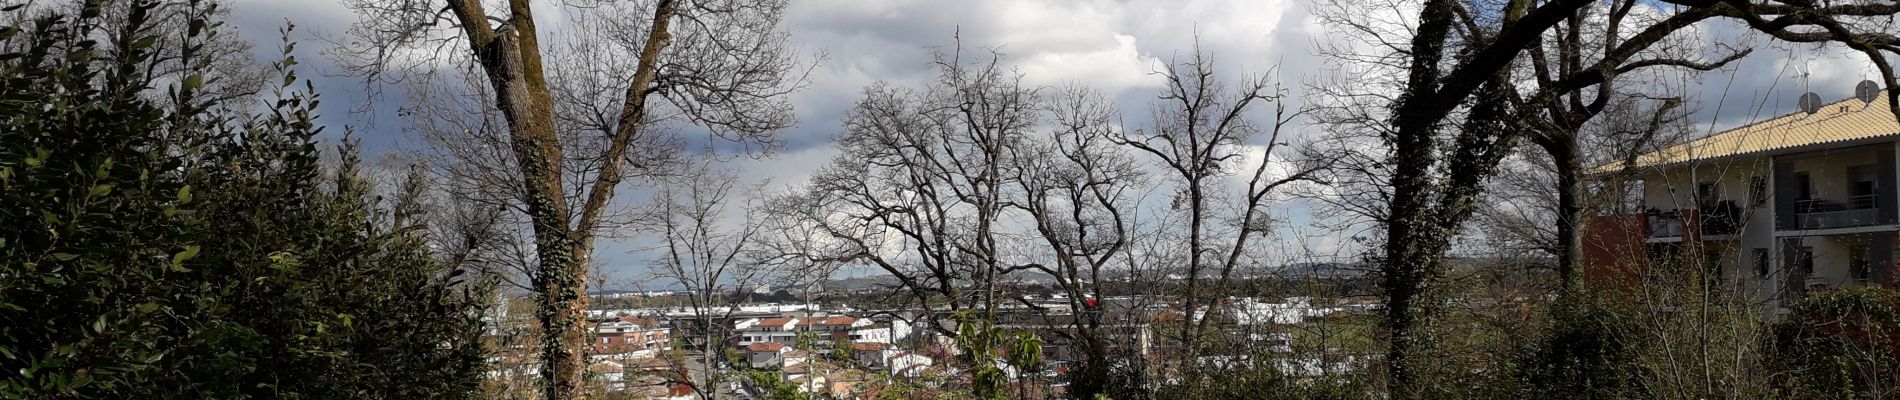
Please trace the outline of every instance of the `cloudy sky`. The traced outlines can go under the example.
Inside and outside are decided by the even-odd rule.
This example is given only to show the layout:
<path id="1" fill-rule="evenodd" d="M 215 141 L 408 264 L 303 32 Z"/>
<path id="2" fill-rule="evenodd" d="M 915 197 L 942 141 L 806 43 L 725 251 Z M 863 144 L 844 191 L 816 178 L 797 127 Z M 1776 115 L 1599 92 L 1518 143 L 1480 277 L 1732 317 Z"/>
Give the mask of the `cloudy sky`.
<path id="1" fill-rule="evenodd" d="M 804 54 L 826 53 L 828 59 L 814 71 L 809 89 L 795 95 L 799 125 L 779 135 L 787 145 L 768 160 L 742 160 L 733 166 L 748 180 L 786 185 L 798 182 L 832 157 L 830 145 L 844 114 L 867 85 L 880 81 L 919 87 L 933 76 L 928 50 L 950 46 L 959 34 L 966 47 L 997 46 L 1032 84 L 1085 83 L 1116 98 L 1129 117 L 1137 118 L 1160 85 L 1154 70 L 1189 53 L 1198 34 L 1200 45 L 1229 76 L 1273 70 L 1291 89 L 1297 106 L 1301 82 L 1324 78 L 1324 62 L 1315 52 L 1315 44 L 1328 41 L 1328 30 L 1308 12 L 1315 0 L 1138 1 L 1134 0 L 1024 1 L 996 0 L 793 0 L 785 25 Z M 1867 63 L 1834 50 L 1809 46 L 1761 46 L 1733 69 L 1705 75 L 1692 91 L 1697 120 L 1709 129 L 1720 129 L 1793 110 L 1796 96 L 1809 90 L 1829 99 L 1851 96 L 1853 84 L 1876 74 Z M 419 146 L 419 140 L 405 136 L 392 112 L 401 100 L 384 98 L 371 112 L 350 112 L 367 98 L 360 81 L 340 75 L 319 52 L 324 38 L 340 39 L 357 16 L 350 10 L 327 0 L 234 0 L 232 22 L 264 60 L 274 57 L 275 31 L 287 21 L 296 24 L 305 77 L 315 79 L 326 100 L 323 118 L 332 125 L 353 125 L 371 153 Z M 636 243 L 605 243 L 600 256 L 612 275 L 632 276 L 643 270 L 644 258 L 635 253 Z M 1734 27 L 1713 27 L 1709 35 L 1732 34 Z M 1323 246 L 1331 246 L 1332 238 L 1313 238 Z"/>

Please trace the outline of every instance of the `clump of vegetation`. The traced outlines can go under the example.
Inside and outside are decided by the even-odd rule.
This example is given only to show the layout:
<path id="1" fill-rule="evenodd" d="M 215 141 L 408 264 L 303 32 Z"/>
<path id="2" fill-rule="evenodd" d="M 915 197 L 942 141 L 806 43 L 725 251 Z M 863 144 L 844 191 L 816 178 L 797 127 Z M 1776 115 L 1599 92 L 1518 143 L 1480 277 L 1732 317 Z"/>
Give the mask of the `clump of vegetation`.
<path id="1" fill-rule="evenodd" d="M 1900 374 L 1900 292 L 1887 288 L 1869 287 L 1820 292 L 1794 306 L 1787 320 L 1775 325 L 1773 340 L 1779 389 L 1785 393 L 1835 398 L 1880 398 L 1900 392 L 1900 385 L 1892 380 Z"/>
<path id="2" fill-rule="evenodd" d="M 1631 322 L 1636 313 L 1628 302 L 1621 302 L 1593 291 L 1578 289 L 1550 304 L 1548 325 L 1541 339 L 1524 352 L 1521 375 L 1530 397 L 1550 397 L 1600 399 L 1645 398 L 1639 354 L 1642 349 L 1639 337 L 1634 334 L 1637 329 Z"/>
<path id="3" fill-rule="evenodd" d="M 298 87 L 288 43 L 274 68 L 281 80 L 261 112 L 243 96 L 206 96 L 219 78 L 200 72 L 216 61 L 200 50 L 220 29 L 212 3 L 93 0 L 73 8 L 42 11 L 15 5 L 6 9 L 20 23 L 0 29 L 0 203 L 0 291 L 0 398 L 467 398 L 480 384 L 483 356 L 479 342 L 485 286 L 463 281 L 423 235 L 426 190 L 414 175 L 387 204 L 362 175 L 352 144 L 338 148 L 339 161 L 326 167 L 317 139 L 324 127 L 313 121 L 318 100 L 308 84 Z M 183 31 L 160 41 L 160 27 Z"/>

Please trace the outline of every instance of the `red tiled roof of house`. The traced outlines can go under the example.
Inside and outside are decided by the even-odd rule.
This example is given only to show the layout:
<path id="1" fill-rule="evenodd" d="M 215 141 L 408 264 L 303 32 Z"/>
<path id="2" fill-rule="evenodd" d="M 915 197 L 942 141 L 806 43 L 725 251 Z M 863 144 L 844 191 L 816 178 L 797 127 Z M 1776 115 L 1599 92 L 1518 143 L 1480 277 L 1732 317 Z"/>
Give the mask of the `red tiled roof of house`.
<path id="1" fill-rule="evenodd" d="M 797 320 L 797 318 L 791 317 L 775 317 L 766 319 L 760 322 L 760 325 L 773 326 L 782 326 Z"/>
<path id="2" fill-rule="evenodd" d="M 596 363 L 589 366 L 589 371 L 596 373 L 615 373 L 622 372 L 623 368 L 619 365 L 612 363 Z"/>
<path id="3" fill-rule="evenodd" d="M 815 325 L 838 326 L 848 326 L 856 322 L 858 318 L 840 315 L 819 319 L 813 319 L 801 321 L 798 325 L 805 326 Z"/>
<path id="4" fill-rule="evenodd" d="M 891 345 L 887 343 L 865 342 L 854 342 L 852 345 L 854 351 L 877 351 L 890 349 Z"/>
<path id="5" fill-rule="evenodd" d="M 861 370 L 851 369 L 839 369 L 825 374 L 828 381 L 839 382 L 865 381 L 869 378 L 867 373 Z"/>
<path id="6" fill-rule="evenodd" d="M 775 352 L 779 351 L 785 347 L 785 345 L 781 343 L 769 342 L 756 342 L 747 346 L 747 350 L 754 352 Z"/>
<path id="7" fill-rule="evenodd" d="M 631 368 L 644 371 L 663 370 L 668 370 L 672 369 L 672 364 L 667 360 L 655 357 L 635 359 L 629 363 Z"/>

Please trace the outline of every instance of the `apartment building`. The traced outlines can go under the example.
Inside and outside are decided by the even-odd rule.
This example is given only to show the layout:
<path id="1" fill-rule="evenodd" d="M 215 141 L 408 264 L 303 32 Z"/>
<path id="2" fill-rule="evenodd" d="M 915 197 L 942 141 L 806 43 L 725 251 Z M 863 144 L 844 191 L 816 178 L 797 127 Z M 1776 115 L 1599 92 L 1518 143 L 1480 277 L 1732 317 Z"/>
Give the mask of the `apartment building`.
<path id="1" fill-rule="evenodd" d="M 1777 311 L 1815 291 L 1870 285 L 1894 285 L 1896 232 L 1900 232 L 1900 164 L 1900 124 L 1887 106 L 1885 94 L 1861 96 L 1823 104 L 1817 98 L 1803 99 L 1803 110 L 1641 154 L 1633 164 L 1617 162 L 1595 167 L 1590 172 L 1602 179 L 1626 182 L 1624 189 L 1640 198 L 1635 207 L 1619 215 L 1597 216 L 1590 221 L 1583 238 L 1586 277 L 1632 281 L 1659 268 L 1698 268 L 1704 278 L 1729 294 L 1749 296 L 1768 311 Z"/>
<path id="2" fill-rule="evenodd" d="M 755 343 L 776 343 L 789 345 L 796 344 L 798 335 L 809 334 L 822 343 L 837 341 L 891 343 L 893 335 L 888 324 L 878 324 L 869 319 L 840 315 L 833 316 L 813 316 L 801 317 L 787 316 L 768 318 L 738 328 L 741 332 L 736 346 L 745 346 Z"/>
<path id="3" fill-rule="evenodd" d="M 799 332 L 797 328 L 799 318 L 786 316 L 762 319 L 755 323 L 749 324 L 741 328 L 741 333 L 737 346 L 748 346 L 755 343 L 775 343 L 783 345 L 792 345 L 796 343 L 796 338 Z"/>
<path id="4" fill-rule="evenodd" d="M 650 356 L 656 352 L 670 349 L 671 343 L 670 329 L 656 320 L 627 316 L 595 321 L 596 340 L 594 353 L 598 355 L 625 355 Z"/>

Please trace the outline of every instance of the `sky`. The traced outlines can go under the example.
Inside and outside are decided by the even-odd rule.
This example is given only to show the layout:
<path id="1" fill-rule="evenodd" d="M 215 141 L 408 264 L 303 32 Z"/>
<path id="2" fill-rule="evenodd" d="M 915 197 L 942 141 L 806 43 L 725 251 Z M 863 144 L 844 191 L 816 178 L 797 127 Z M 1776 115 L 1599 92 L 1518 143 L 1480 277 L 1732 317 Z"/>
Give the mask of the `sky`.
<path id="1" fill-rule="evenodd" d="M 802 181 L 836 154 L 829 143 L 839 133 L 841 120 L 866 86 L 880 81 L 918 88 L 935 76 L 928 51 L 953 46 L 959 38 L 966 48 L 996 47 L 1033 85 L 1084 83 L 1115 98 L 1125 114 L 1139 119 L 1161 85 L 1154 71 L 1189 54 L 1196 43 L 1230 79 L 1272 72 L 1291 90 L 1289 106 L 1301 106 L 1302 83 L 1331 78 L 1315 45 L 1329 40 L 1330 30 L 1311 14 L 1316 0 L 1060 0 L 1038 1 L 990 0 L 933 1 L 915 0 L 793 0 L 784 24 L 800 54 L 825 54 L 807 89 L 792 96 L 799 123 L 777 136 L 786 145 L 767 158 L 734 160 L 729 166 L 746 181 L 780 187 Z M 346 31 L 357 18 L 353 11 L 327 0 L 233 0 L 231 25 L 252 44 L 260 60 L 276 58 L 277 29 L 293 22 L 303 76 L 314 81 L 325 100 L 320 118 L 329 125 L 351 125 L 369 153 L 399 151 L 420 146 L 420 140 L 407 135 L 393 112 L 403 100 L 389 96 L 373 99 L 360 79 L 343 75 L 320 52 L 330 40 L 347 40 Z M 1757 50 L 1727 70 L 1706 74 L 1690 85 L 1692 117 L 1704 130 L 1722 129 L 1792 111 L 1798 94 L 1811 90 L 1827 100 L 1851 96 L 1854 83 L 1876 76 L 1867 62 L 1832 47 L 1769 45 L 1756 37 L 1743 42 Z M 603 242 L 598 256 L 609 275 L 633 283 L 646 267 L 638 239 Z M 1737 26 L 1712 26 L 1701 35 L 1736 35 Z M 1307 206 L 1288 203 L 1284 214 L 1304 216 Z M 1337 237 L 1310 237 L 1317 246 L 1337 246 Z M 1316 134 L 1318 126 L 1294 125 L 1296 135 Z M 372 100 L 375 107 L 362 111 L 360 105 Z"/>

